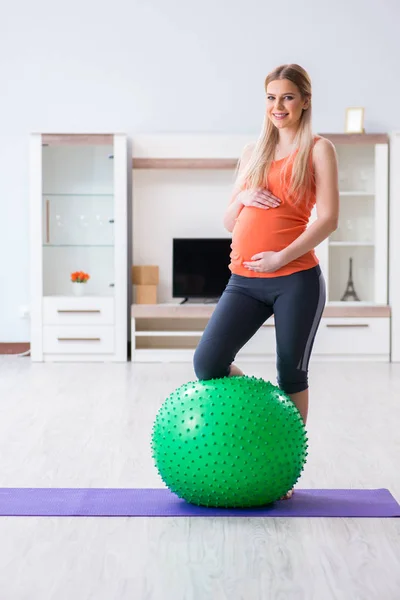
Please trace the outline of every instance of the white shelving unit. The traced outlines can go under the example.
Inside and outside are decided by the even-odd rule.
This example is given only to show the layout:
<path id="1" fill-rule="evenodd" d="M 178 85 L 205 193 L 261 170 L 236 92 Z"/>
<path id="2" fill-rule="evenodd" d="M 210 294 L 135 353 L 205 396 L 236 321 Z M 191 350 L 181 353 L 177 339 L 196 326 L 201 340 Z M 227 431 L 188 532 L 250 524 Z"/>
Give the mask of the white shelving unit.
<path id="1" fill-rule="evenodd" d="M 343 135 L 326 135 L 335 143 L 339 166 L 340 213 L 338 229 L 316 249 L 321 262 L 327 285 L 327 295 L 328 303 L 336 303 L 341 301 L 345 293 L 349 276 L 350 260 L 352 258 L 352 273 L 355 291 L 359 299 L 356 304 L 388 304 L 388 252 L 389 164 L 389 138 L 384 135 L 370 135 L 356 136 L 355 140 Z"/>
<path id="2" fill-rule="evenodd" d="M 400 131 L 392 133 L 391 140 L 391 160 L 390 203 L 390 267 L 389 272 L 390 274 L 389 299 L 392 311 L 391 326 L 392 361 L 396 362 L 400 362 L 400 279 L 399 275 L 400 271 L 400 233 L 399 229 L 400 221 Z"/>
<path id="3" fill-rule="evenodd" d="M 334 142 L 338 154 L 341 209 L 338 229 L 316 249 L 327 284 L 327 303 L 314 346 L 314 356 L 322 360 L 365 360 L 390 361 L 390 307 L 388 303 L 388 180 L 389 140 L 386 134 L 357 135 L 337 134 L 320 134 Z M 132 361 L 167 361 L 192 360 L 194 350 L 213 309 L 213 305 L 181 305 L 168 302 L 153 306 L 133 305 L 131 323 Z M 198 182 L 202 169 L 209 182 L 211 170 L 234 170 L 237 164 L 237 157 L 244 144 L 252 141 L 241 136 L 170 136 L 143 136 L 134 144 L 133 169 L 153 169 L 161 198 L 162 171 L 177 170 L 180 180 L 189 181 L 191 172 Z M 275 360 L 275 333 L 273 319 L 264 325 L 240 352 L 237 360 Z M 352 259 L 354 288 L 360 301 L 342 301 L 348 281 L 350 259 Z M 168 194 L 174 196 L 172 178 L 167 176 Z"/>
<path id="4" fill-rule="evenodd" d="M 131 316 L 132 362 L 159 362 L 192 361 L 193 351 L 201 336 L 207 321 L 211 316 L 215 306 L 210 304 L 160 304 L 156 305 L 131 305 Z M 339 306 L 327 305 L 325 310 L 315 344 L 314 355 L 322 361 L 338 359 L 388 361 L 388 342 L 390 332 L 390 312 L 388 306 Z M 275 360 L 275 331 L 273 318 L 264 324 L 238 355 L 239 361 L 260 360 Z"/>
<path id="5" fill-rule="evenodd" d="M 31 234 L 31 353 L 32 361 L 127 361 L 127 139 L 123 134 L 31 134 L 30 184 Z M 83 271 L 91 275 L 88 283 L 71 283 L 71 272 Z"/>

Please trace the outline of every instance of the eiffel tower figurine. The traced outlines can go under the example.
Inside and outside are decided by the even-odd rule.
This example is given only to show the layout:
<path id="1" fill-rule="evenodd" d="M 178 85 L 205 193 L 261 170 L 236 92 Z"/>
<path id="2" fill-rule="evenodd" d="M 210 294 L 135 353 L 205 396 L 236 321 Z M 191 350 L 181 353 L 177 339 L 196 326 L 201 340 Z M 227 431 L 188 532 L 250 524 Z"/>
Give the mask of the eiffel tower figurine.
<path id="1" fill-rule="evenodd" d="M 355 290 L 354 285 L 352 273 L 352 258 L 350 258 L 349 261 L 349 274 L 346 289 L 341 299 L 341 301 L 360 301 L 360 300 Z"/>

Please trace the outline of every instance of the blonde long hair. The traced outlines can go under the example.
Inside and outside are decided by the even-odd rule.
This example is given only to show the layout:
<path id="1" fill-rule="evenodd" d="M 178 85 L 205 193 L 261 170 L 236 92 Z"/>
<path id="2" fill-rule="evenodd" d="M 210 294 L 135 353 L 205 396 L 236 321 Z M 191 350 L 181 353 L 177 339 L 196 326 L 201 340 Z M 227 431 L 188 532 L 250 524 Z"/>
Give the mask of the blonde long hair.
<path id="1" fill-rule="evenodd" d="M 265 78 L 265 92 L 270 82 L 286 79 L 296 85 L 303 99 L 309 98 L 309 107 L 304 110 L 300 119 L 299 127 L 294 140 L 295 148 L 285 161 L 281 177 L 285 177 L 286 171 L 292 157 L 298 149 L 294 159 L 288 193 L 298 200 L 309 193 L 314 182 L 312 174 L 308 166 L 313 143 L 311 101 L 311 81 L 309 76 L 303 68 L 296 64 L 280 65 Z M 262 130 L 249 160 L 238 177 L 237 184 L 239 188 L 249 188 L 266 187 L 269 170 L 274 158 L 279 136 L 278 130 L 273 124 L 267 115 L 265 115 Z"/>

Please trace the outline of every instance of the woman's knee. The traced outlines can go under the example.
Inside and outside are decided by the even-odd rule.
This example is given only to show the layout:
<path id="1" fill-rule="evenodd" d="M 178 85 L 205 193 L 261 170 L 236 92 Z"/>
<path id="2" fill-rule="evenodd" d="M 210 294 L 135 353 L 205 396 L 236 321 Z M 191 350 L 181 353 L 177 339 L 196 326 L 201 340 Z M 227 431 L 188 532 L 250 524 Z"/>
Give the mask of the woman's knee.
<path id="1" fill-rule="evenodd" d="M 229 375 L 229 371 L 230 365 L 225 363 L 217 358 L 209 345 L 204 345 L 200 343 L 195 351 L 193 359 L 193 365 L 196 376 L 199 380 L 205 380 L 224 377 Z"/>
<path id="2" fill-rule="evenodd" d="M 278 361 L 277 372 L 278 370 L 277 379 L 278 385 L 286 394 L 293 394 L 301 392 L 308 389 L 308 370 L 303 370 L 292 364 Z"/>

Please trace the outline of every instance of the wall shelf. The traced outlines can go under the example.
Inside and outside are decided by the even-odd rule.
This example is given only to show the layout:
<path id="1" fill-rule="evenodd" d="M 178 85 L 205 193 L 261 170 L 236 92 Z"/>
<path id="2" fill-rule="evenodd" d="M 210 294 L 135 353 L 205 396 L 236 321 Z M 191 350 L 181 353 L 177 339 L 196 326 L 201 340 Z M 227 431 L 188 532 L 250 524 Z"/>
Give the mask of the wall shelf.
<path id="1" fill-rule="evenodd" d="M 212 169 L 221 170 L 231 170 L 235 169 L 238 163 L 238 158 L 133 158 L 132 163 L 132 169 L 193 169 L 208 170 Z"/>
<path id="2" fill-rule="evenodd" d="M 177 157 L 134 156 L 132 160 L 132 169 L 202 169 L 231 170 L 236 169 L 238 163 L 239 157 L 228 158 L 224 157 L 207 158 L 195 157 L 175 158 Z M 387 144 L 389 139 L 387 134 L 334 134 L 324 133 L 320 136 L 327 138 L 334 144 L 366 145 Z"/>

